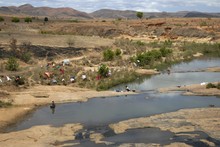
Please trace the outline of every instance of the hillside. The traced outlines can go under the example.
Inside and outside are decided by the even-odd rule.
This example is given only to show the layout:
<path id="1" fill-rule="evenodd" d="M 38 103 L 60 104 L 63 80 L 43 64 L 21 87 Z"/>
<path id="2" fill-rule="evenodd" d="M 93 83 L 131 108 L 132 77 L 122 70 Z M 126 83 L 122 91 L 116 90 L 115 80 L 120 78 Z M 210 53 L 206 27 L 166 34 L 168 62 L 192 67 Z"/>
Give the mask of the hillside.
<path id="1" fill-rule="evenodd" d="M 178 12 L 144 12 L 144 18 L 174 18 L 181 17 L 179 18 L 186 17 L 220 17 L 220 14 L 218 13 L 207 13 L 195 12 L 182 11 Z M 110 18 L 114 19 L 119 18 L 124 18 L 133 19 L 137 18 L 136 16 L 136 12 L 138 11 L 131 11 L 127 10 L 123 11 L 118 10 L 103 9 L 90 13 L 90 15 L 96 18 Z"/>
<path id="2" fill-rule="evenodd" d="M 75 9 L 66 7 L 62 8 L 41 7 L 35 7 L 29 4 L 25 4 L 18 7 L 12 6 L 4 7 L 0 7 L 0 15 L 6 15 L 27 16 L 37 16 L 35 17 L 46 16 L 55 19 L 90 19 L 94 18 L 111 19 L 125 18 L 128 19 L 136 19 L 136 12 L 138 11 L 126 10 L 122 10 L 102 9 L 98 10 L 88 14 L 88 13 L 83 12 L 76 10 Z M 144 14 L 143 18 L 173 18 L 194 17 L 203 17 L 208 18 L 215 17 L 219 18 L 220 17 L 220 13 L 215 13 L 197 12 L 191 11 L 193 12 L 187 11 L 180 11 L 178 12 L 144 12 Z"/>
<path id="3" fill-rule="evenodd" d="M 71 8 L 59 8 L 41 7 L 33 7 L 33 6 L 29 4 L 25 4 L 18 7 L 13 6 L 5 7 L 0 7 L 0 14 L 13 15 L 20 15 L 25 16 L 23 15 L 34 16 L 47 16 L 51 18 L 59 19 L 74 18 L 83 18 L 88 19 L 92 18 L 91 16 L 84 12 L 81 12 Z"/>

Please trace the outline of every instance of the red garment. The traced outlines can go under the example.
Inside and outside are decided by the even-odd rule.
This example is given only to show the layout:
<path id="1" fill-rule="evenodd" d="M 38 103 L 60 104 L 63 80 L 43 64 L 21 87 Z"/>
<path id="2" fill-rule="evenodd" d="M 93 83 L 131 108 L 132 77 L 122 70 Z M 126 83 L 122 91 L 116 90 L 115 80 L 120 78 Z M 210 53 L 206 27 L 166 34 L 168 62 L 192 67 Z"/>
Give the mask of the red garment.
<path id="1" fill-rule="evenodd" d="M 60 69 L 61 74 L 64 74 L 64 69 Z"/>

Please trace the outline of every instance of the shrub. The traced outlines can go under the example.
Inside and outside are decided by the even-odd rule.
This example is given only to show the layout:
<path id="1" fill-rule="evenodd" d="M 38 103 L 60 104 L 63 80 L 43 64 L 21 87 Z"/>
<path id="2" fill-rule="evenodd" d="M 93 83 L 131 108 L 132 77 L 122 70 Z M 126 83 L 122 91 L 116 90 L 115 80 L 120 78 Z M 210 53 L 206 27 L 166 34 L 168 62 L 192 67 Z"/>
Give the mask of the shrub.
<path id="1" fill-rule="evenodd" d="M 144 46 L 147 45 L 143 42 L 139 40 L 135 43 L 139 46 Z"/>
<path id="2" fill-rule="evenodd" d="M 108 69 L 107 65 L 103 64 L 101 64 L 98 70 L 98 74 L 102 76 L 103 77 L 107 77 L 108 76 L 109 68 Z"/>
<path id="3" fill-rule="evenodd" d="M 31 53 L 27 52 L 23 54 L 22 53 L 20 59 L 26 63 L 30 61 L 31 59 Z"/>
<path id="4" fill-rule="evenodd" d="M 113 60 L 114 58 L 114 52 L 110 49 L 108 49 L 103 52 L 104 60 L 109 61 Z"/>
<path id="5" fill-rule="evenodd" d="M 143 53 L 137 55 L 136 60 L 140 62 L 138 64 L 141 66 L 147 65 L 151 65 L 154 61 L 161 59 L 162 55 L 160 51 L 156 50 L 151 50 L 153 51 L 150 51 Z"/>
<path id="6" fill-rule="evenodd" d="M 13 17 L 11 21 L 16 23 L 20 22 L 20 19 L 16 17 Z"/>
<path id="7" fill-rule="evenodd" d="M 164 47 L 163 47 L 159 49 L 161 50 L 160 51 L 163 57 L 165 57 L 173 52 L 172 51 L 171 49 L 168 49 Z"/>
<path id="8" fill-rule="evenodd" d="M 206 86 L 207 89 L 212 88 L 216 88 L 216 85 L 211 83 L 208 83 Z"/>
<path id="9" fill-rule="evenodd" d="M 172 45 L 172 41 L 170 40 L 165 40 L 164 45 L 163 43 L 164 47 L 171 47 Z"/>
<path id="10" fill-rule="evenodd" d="M 28 23 L 31 22 L 32 22 L 32 18 L 28 17 L 27 17 L 23 20 Z"/>
<path id="11" fill-rule="evenodd" d="M 115 51 L 115 55 L 118 56 L 122 55 L 121 54 L 121 49 L 116 49 Z"/>
<path id="12" fill-rule="evenodd" d="M 12 105 L 11 103 L 7 102 L 0 101 L 0 108 L 4 108 L 8 107 Z"/>
<path id="13" fill-rule="evenodd" d="M 18 63 L 16 58 L 12 57 L 10 57 L 7 62 L 6 65 L 6 69 L 10 71 L 17 71 L 19 66 L 19 63 Z"/>
<path id="14" fill-rule="evenodd" d="M 0 22 L 4 21 L 4 19 L 1 15 L 0 18 Z"/>
<path id="15" fill-rule="evenodd" d="M 44 22 L 48 22 L 49 21 L 48 17 L 45 17 L 44 20 Z"/>
<path id="16" fill-rule="evenodd" d="M 218 89 L 220 89 L 220 82 L 219 82 L 216 87 Z"/>
<path id="17" fill-rule="evenodd" d="M 154 42 L 150 42 L 146 45 L 153 48 L 160 48 L 162 46 L 159 42 L 155 41 Z"/>

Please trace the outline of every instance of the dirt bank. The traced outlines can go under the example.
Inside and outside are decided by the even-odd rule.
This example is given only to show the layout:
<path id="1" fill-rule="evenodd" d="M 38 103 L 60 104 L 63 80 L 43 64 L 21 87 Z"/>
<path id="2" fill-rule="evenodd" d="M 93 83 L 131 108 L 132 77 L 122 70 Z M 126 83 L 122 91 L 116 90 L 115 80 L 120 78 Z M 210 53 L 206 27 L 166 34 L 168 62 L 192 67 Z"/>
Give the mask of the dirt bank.
<path id="1" fill-rule="evenodd" d="M 159 92 L 163 92 L 176 91 L 185 91 L 184 94 L 185 95 L 192 95 L 207 96 L 219 96 L 220 94 L 220 90 L 216 88 L 211 88 L 207 89 L 206 86 L 206 84 L 195 84 L 191 85 L 185 86 L 170 87 L 166 88 L 162 88 L 158 89 Z"/>

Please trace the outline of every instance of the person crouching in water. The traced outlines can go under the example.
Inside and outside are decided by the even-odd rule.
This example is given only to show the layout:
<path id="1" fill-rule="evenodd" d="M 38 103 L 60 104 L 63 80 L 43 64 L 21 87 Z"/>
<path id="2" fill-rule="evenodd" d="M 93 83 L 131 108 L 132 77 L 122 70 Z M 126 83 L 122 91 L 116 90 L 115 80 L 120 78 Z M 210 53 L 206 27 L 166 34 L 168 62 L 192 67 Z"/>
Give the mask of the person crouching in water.
<path id="1" fill-rule="evenodd" d="M 52 101 L 52 104 L 50 106 L 51 109 L 54 109 L 56 107 L 54 101 Z"/>

